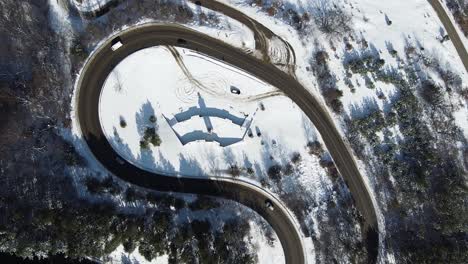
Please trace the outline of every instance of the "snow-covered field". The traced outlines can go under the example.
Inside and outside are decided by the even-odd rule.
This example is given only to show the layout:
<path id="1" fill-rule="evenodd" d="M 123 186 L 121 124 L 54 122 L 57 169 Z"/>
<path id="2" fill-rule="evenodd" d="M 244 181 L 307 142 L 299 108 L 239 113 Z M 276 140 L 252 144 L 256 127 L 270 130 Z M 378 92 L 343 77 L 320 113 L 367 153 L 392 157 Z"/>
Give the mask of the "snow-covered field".
<path id="1" fill-rule="evenodd" d="M 236 165 L 242 170 L 241 175 L 248 177 L 265 177 L 268 167 L 275 162 L 282 164 L 288 163 L 294 152 L 305 152 L 308 141 L 315 140 L 315 128 L 298 107 L 288 98 L 278 94 L 277 89 L 240 70 L 190 50 L 179 48 L 174 49 L 180 56 L 177 61 L 168 47 L 153 47 L 136 52 L 125 59 L 115 68 L 106 81 L 100 100 L 100 116 L 103 129 L 114 147 L 123 157 L 145 169 L 173 174 L 179 174 L 193 176 L 226 175 L 231 166 Z M 160 146 L 141 147 L 140 143 L 148 126 L 155 129 L 161 140 Z M 234 87 L 240 90 L 240 95 L 230 92 Z M 247 174 L 247 168 L 253 169 L 254 173 Z M 226 142 L 234 144 L 222 147 Z M 206 141 L 213 138 L 217 141 L 211 142 Z"/>

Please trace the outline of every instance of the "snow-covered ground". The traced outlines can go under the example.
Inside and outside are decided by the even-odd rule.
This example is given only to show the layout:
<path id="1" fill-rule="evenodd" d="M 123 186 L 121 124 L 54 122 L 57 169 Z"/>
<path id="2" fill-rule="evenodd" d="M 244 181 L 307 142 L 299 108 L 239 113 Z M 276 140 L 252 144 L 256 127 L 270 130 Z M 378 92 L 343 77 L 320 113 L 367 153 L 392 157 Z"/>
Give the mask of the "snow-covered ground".
<path id="1" fill-rule="evenodd" d="M 167 172 L 179 172 L 195 176 L 199 174 L 225 174 L 229 166 L 235 164 L 241 167 L 253 167 L 258 175 L 264 174 L 267 167 L 273 163 L 270 156 L 277 162 L 284 163 L 294 151 L 305 152 L 305 144 L 316 137 L 313 127 L 297 108 L 286 97 L 274 97 L 262 100 L 266 111 L 258 110 L 259 103 L 236 99 L 248 93 L 255 94 L 268 92 L 275 89 L 221 63 L 186 50 L 178 49 L 191 73 L 210 89 L 203 91 L 198 88 L 191 92 L 192 88 L 170 53 L 163 48 L 152 48 L 132 55 L 122 62 L 116 69 L 118 73 L 111 74 L 102 95 L 101 116 L 104 128 L 114 147 L 129 160 L 151 170 L 163 170 Z M 356 0 L 352 1 L 335 1 L 353 15 L 354 36 L 365 38 L 386 62 L 385 67 L 401 68 L 399 57 L 404 58 L 405 46 L 408 42 L 417 47 L 424 47 L 424 52 L 439 59 L 443 65 L 457 73 L 462 79 L 465 86 L 468 82 L 467 75 L 453 45 L 448 41 L 443 43 L 439 41 L 444 32 L 435 12 L 425 0 L 398 0 L 390 1 Z M 343 64 L 346 54 L 342 38 L 332 40 L 337 51 L 331 49 L 329 39 L 312 26 L 310 34 L 300 35 L 292 28 L 258 10 L 256 6 L 246 5 L 244 0 L 222 0 L 252 17 L 289 42 L 293 46 L 297 59 L 296 76 L 312 93 L 321 98 L 314 76 L 306 70 L 314 50 L 312 44 L 316 39 L 330 55 L 329 63 L 333 73 L 339 77 L 338 86 L 344 93 L 342 100 L 346 113 L 350 114 L 353 108 L 360 107 L 369 102 L 375 102 L 378 108 L 383 109 L 385 103 L 377 96 L 382 93 L 388 98 L 394 93 L 396 87 L 376 81 L 376 89 L 365 88 L 363 76 L 356 74 L 351 78 L 357 90 L 353 94 L 340 77 L 345 76 Z M 217 143 L 195 142 L 182 146 L 163 116 L 170 117 L 179 112 L 199 104 L 198 91 L 207 106 L 228 110 L 238 116 L 240 111 L 250 115 L 256 113 L 252 125 L 254 138 L 247 137 L 241 142 L 222 149 Z M 239 47 L 253 48 L 253 34 L 234 21 L 226 20 L 228 24 L 232 23 L 235 34 L 210 27 L 193 24 L 188 26 Z M 158 147 L 150 146 L 150 150 L 142 150 L 139 145 L 142 134 L 141 127 L 152 126 L 147 110 L 154 109 L 159 133 L 163 143 Z M 313 163 L 298 177 L 308 189 L 316 188 L 322 192 L 330 186 L 318 173 L 313 173 Z M 468 110 L 465 102 L 454 115 L 458 124 L 468 136 Z M 285 6 L 294 5 L 299 10 L 311 12 L 313 8 L 313 1 L 303 0 L 287 0 Z M 236 127 L 223 120 L 212 121 L 214 131 L 235 131 Z M 205 120 L 194 118 L 191 127 L 206 128 Z M 241 89 L 241 96 L 233 96 L 229 90 L 231 83 Z M 116 91 L 116 78 L 121 79 L 122 91 Z M 128 125 L 123 129 L 119 123 L 122 116 Z M 263 134 L 258 138 L 255 130 L 257 125 Z M 390 49 L 396 50 L 399 56 L 395 57 L 389 53 Z M 229 100 L 219 98 L 218 92 L 228 96 Z M 430 73 L 432 78 L 440 82 L 435 73 Z M 145 67 L 135 66 L 143 60 Z M 356 39 L 350 43 L 357 48 Z M 387 19 L 392 21 L 392 25 L 387 25 Z M 242 175 L 249 177 L 244 169 Z M 338 117 L 335 122 L 341 127 Z"/>
<path id="2" fill-rule="evenodd" d="M 305 154 L 308 141 L 316 139 L 315 130 L 312 124 L 302 112 L 288 97 L 277 95 L 277 89 L 240 70 L 219 61 L 186 49 L 176 48 L 180 56 L 179 63 L 183 63 L 185 67 L 181 67 L 167 47 L 154 47 L 139 51 L 129 56 L 117 65 L 106 81 L 100 99 L 100 116 L 103 129 L 114 147 L 123 157 L 145 169 L 192 176 L 225 175 L 232 164 L 244 169 L 240 174 L 249 177 L 265 177 L 268 167 L 275 162 L 287 164 L 295 151 Z M 140 143 L 147 127 L 154 127 L 161 138 L 160 147 L 149 144 L 149 148 L 141 148 Z M 224 147 L 220 145 L 233 140 L 237 143 Z M 239 95 L 231 92 L 233 86 L 241 91 Z M 247 167 L 256 171 L 250 176 L 247 172 Z M 216 138 L 217 141 L 207 142 L 205 138 Z M 154 123 L 150 121 L 151 115 L 157 119 Z M 178 136 L 188 139 L 181 141 Z M 120 122 L 126 123 L 123 127 Z"/>
<path id="3" fill-rule="evenodd" d="M 386 62 L 386 67 L 392 66 L 398 69 L 399 65 L 398 58 L 403 58 L 405 53 L 405 47 L 408 43 L 416 47 L 420 47 L 424 48 L 424 52 L 440 59 L 442 64 L 448 68 L 457 71 L 467 84 L 468 78 L 463 65 L 452 43 L 449 40 L 441 44 L 440 39 L 446 34 L 442 25 L 435 12 L 427 1 L 407 1 L 403 0 L 389 1 L 383 1 L 361 0 L 353 3 L 354 8 L 353 12 L 355 19 L 355 31 L 360 33 L 369 43 L 375 47 L 379 54 Z M 393 88 L 380 82 L 376 82 L 376 90 L 371 90 L 363 86 L 357 89 L 355 94 L 350 93 L 348 89 L 343 89 L 345 93 L 342 101 L 347 105 L 351 105 L 355 103 L 362 103 L 365 98 L 372 99 L 379 101 L 377 97 L 377 92 L 381 91 L 387 96 L 391 95 Z M 399 55 L 396 57 L 392 56 L 389 51 L 391 49 L 396 50 Z M 386 16 L 393 24 L 387 25 Z M 343 52 L 338 51 L 338 56 L 343 57 Z M 361 79 L 361 85 L 365 82 Z M 342 88 L 347 85 L 341 84 Z"/>
<path id="4" fill-rule="evenodd" d="M 105 262 L 107 263 L 111 263 L 115 264 L 119 263 L 124 264 L 138 264 L 142 263 L 153 264 L 164 264 L 168 263 L 168 257 L 167 255 L 159 256 L 154 259 L 151 261 L 147 261 L 139 252 L 138 248 L 133 251 L 132 253 L 128 253 L 124 251 L 124 247 L 121 244 L 118 248 L 107 257 Z"/>
<path id="5" fill-rule="evenodd" d="M 268 263 L 281 264 L 285 263 L 284 253 L 281 245 L 277 237 L 274 241 L 273 244 L 269 244 L 264 233 L 264 230 L 257 224 L 251 221 L 250 225 L 251 229 L 251 238 L 256 250 L 258 258 L 258 263 L 263 263 L 267 264 Z M 277 235 L 273 234 L 275 237 Z"/>
<path id="6" fill-rule="evenodd" d="M 84 12 L 95 12 L 99 10 L 105 6 L 113 1 L 115 2 L 117 0 L 72 0 L 75 5 L 78 9 L 79 11 Z"/>
<path id="7" fill-rule="evenodd" d="M 248 238 L 254 247 L 253 249 L 257 254 L 259 264 L 271 264 L 269 263 L 280 264 L 285 263 L 283 250 L 279 241 L 274 233 L 272 233 L 274 240 L 271 244 L 267 241 L 264 229 L 257 223 L 253 221 L 249 223 L 251 230 L 251 234 Z M 151 261 L 147 261 L 139 252 L 137 247 L 131 254 L 124 251 L 124 248 L 121 244 L 115 251 L 105 258 L 106 263 L 138 264 L 144 263 L 151 264 L 163 264 L 168 263 L 168 255 L 159 256 Z"/>

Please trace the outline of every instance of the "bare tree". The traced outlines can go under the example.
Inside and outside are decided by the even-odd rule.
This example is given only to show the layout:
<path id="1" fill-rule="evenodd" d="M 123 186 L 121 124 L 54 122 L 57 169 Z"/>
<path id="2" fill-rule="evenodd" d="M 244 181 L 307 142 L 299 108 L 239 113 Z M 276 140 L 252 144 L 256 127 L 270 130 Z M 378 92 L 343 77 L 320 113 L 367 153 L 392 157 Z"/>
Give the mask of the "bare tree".
<path id="1" fill-rule="evenodd" d="M 350 30 L 351 30 L 351 16 L 330 0 L 313 0 L 313 16 L 317 25 L 321 31 L 327 34 L 334 35 L 340 35 Z"/>

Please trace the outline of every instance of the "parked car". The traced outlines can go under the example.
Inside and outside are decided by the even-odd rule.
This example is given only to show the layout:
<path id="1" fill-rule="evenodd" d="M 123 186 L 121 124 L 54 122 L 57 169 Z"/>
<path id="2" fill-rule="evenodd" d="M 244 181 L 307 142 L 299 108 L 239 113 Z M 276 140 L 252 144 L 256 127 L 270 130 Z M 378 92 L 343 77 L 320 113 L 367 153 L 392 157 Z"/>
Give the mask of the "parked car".
<path id="1" fill-rule="evenodd" d="M 242 93 L 241 92 L 240 89 L 234 86 L 231 86 L 230 89 L 231 93 L 234 94 L 238 95 Z"/>

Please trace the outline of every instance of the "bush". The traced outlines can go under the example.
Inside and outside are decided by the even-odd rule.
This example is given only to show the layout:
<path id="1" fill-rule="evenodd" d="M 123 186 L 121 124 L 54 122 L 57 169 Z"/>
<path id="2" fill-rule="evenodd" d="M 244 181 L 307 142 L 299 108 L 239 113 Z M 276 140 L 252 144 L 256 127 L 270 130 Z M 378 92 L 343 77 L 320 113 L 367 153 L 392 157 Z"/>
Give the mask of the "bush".
<path id="1" fill-rule="evenodd" d="M 194 211 L 205 210 L 209 210 L 211 209 L 220 207 L 221 205 L 217 200 L 206 196 L 199 196 L 198 199 L 197 199 L 189 204 L 189 206 L 190 210 Z"/>
<path id="2" fill-rule="evenodd" d="M 85 180 L 85 184 L 89 192 L 93 194 L 100 193 L 101 193 L 102 189 L 101 183 L 100 182 L 97 178 L 93 177 L 87 177 Z"/>
<path id="3" fill-rule="evenodd" d="M 339 177 L 338 171 L 335 166 L 334 162 L 330 160 L 322 158 L 319 163 L 320 163 L 321 167 L 322 167 L 327 170 L 328 173 L 334 181 L 335 180 Z"/>
<path id="4" fill-rule="evenodd" d="M 137 200 L 144 200 L 145 198 L 145 196 L 131 187 L 128 187 L 125 193 L 125 200 L 129 202 L 133 202 Z"/>
<path id="5" fill-rule="evenodd" d="M 323 96 L 324 96 L 327 103 L 332 109 L 333 111 L 337 113 L 341 113 L 343 109 L 343 106 L 341 100 L 340 102 L 340 98 L 343 96 L 343 92 L 340 90 L 334 88 L 332 89 L 328 89 L 324 91 L 323 92 Z"/>
<path id="6" fill-rule="evenodd" d="M 332 109 L 334 112 L 339 114 L 342 113 L 343 109 L 343 105 L 341 101 L 339 99 L 335 99 L 333 100 L 329 103 L 329 104 Z"/>
<path id="7" fill-rule="evenodd" d="M 240 176 L 241 172 L 241 169 L 236 165 L 231 165 L 229 168 L 229 173 L 231 176 L 236 177 Z"/>
<path id="8" fill-rule="evenodd" d="M 367 76 L 366 76 L 365 80 L 365 84 L 367 88 L 371 89 L 375 89 L 375 85 L 373 81 Z"/>
<path id="9" fill-rule="evenodd" d="M 143 140 L 141 140 L 140 143 L 140 148 L 144 149 L 148 149 L 149 147 L 149 145 L 147 141 Z"/>
<path id="10" fill-rule="evenodd" d="M 320 65 L 327 63 L 329 56 L 327 52 L 322 50 L 317 52 L 316 52 L 314 57 L 317 64 Z"/>
<path id="11" fill-rule="evenodd" d="M 309 154 L 319 156 L 323 153 L 323 149 L 320 143 L 321 142 L 315 141 L 309 141 L 307 145 L 307 146 L 309 150 Z"/>
<path id="12" fill-rule="evenodd" d="M 140 147 L 144 149 L 150 148 L 149 147 L 149 143 L 151 143 L 154 147 L 160 146 L 161 142 L 162 142 L 159 136 L 156 132 L 156 129 L 153 127 L 147 127 L 144 132 L 144 134 L 143 138 L 140 142 Z"/>
<path id="13" fill-rule="evenodd" d="M 84 60 L 88 55 L 88 54 L 85 48 L 79 39 L 74 39 L 70 47 L 70 53 L 73 55 L 78 57 L 79 59 Z"/>
<path id="14" fill-rule="evenodd" d="M 160 146 L 161 142 L 161 140 L 159 136 L 156 132 L 156 129 L 153 127 L 147 127 L 146 131 L 145 129 L 144 139 L 150 142 L 155 146 Z"/>
<path id="15" fill-rule="evenodd" d="M 66 165 L 73 166 L 82 166 L 86 164 L 85 160 L 76 150 L 76 149 L 73 144 L 69 143 L 70 142 L 63 141 L 63 145 L 64 157 Z"/>
<path id="16" fill-rule="evenodd" d="M 441 103 L 443 99 L 443 95 L 439 86 L 429 81 L 427 81 L 422 84 L 421 91 L 421 95 L 424 100 L 428 103 L 432 105 L 437 105 Z"/>
<path id="17" fill-rule="evenodd" d="M 299 152 L 295 152 L 295 154 L 294 152 L 291 159 L 291 163 L 292 162 L 295 164 L 299 163 L 302 159 L 302 157 L 300 153 Z"/>
<path id="18" fill-rule="evenodd" d="M 120 126 L 123 128 L 125 128 L 127 125 L 126 121 L 124 121 L 126 120 L 121 117 L 120 122 Z"/>
<path id="19" fill-rule="evenodd" d="M 112 176 L 107 176 L 104 180 L 100 180 L 94 177 L 87 177 L 85 180 L 85 184 L 89 192 L 93 194 L 98 194 L 109 193 L 113 195 L 119 194 L 122 190 L 118 183 L 113 180 Z"/>
<path id="20" fill-rule="evenodd" d="M 283 169 L 283 174 L 286 175 L 290 175 L 294 172 L 294 168 L 292 164 L 288 163 Z"/>
<path id="21" fill-rule="evenodd" d="M 282 169 L 281 165 L 277 164 L 270 166 L 267 172 L 267 173 L 270 178 L 271 179 L 277 182 L 281 179 L 281 173 Z"/>

